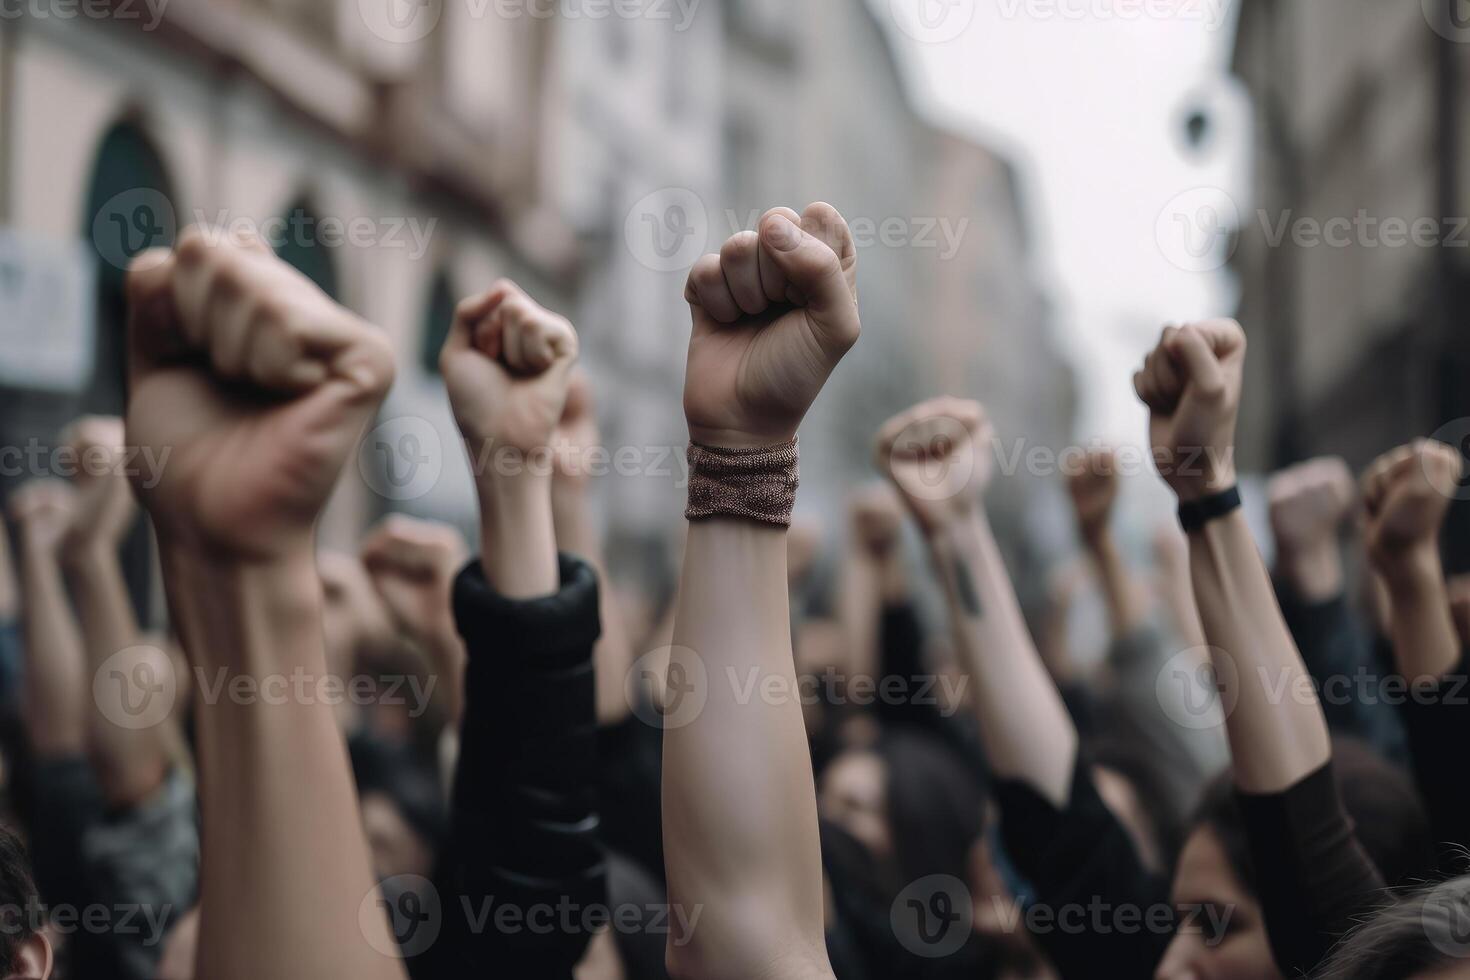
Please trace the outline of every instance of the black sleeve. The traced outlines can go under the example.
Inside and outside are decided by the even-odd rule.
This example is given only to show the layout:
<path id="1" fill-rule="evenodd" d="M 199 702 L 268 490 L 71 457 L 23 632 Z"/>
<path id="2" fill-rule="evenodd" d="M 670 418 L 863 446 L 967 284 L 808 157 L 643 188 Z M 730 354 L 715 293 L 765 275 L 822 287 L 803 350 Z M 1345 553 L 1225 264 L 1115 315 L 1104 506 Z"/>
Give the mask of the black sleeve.
<path id="1" fill-rule="evenodd" d="M 560 559 L 561 591 L 546 598 L 518 602 L 496 594 L 486 583 L 478 560 L 463 569 L 454 586 L 454 614 L 469 652 L 460 751 L 452 798 L 450 837 L 438 877 L 444 933 L 428 954 L 428 968 L 415 964 L 415 977 L 512 976 L 529 980 L 569 980 L 606 908 L 605 865 L 600 851 L 596 793 L 596 734 L 592 648 L 600 632 L 597 581 L 589 566 L 564 554 Z"/>
<path id="2" fill-rule="evenodd" d="M 1442 871 L 1455 877 L 1468 871 L 1463 848 L 1470 843 L 1470 753 L 1466 753 L 1466 740 L 1470 733 L 1470 664 L 1464 654 L 1456 668 L 1436 683 L 1411 687 L 1401 701 L 1401 713 L 1407 734 L 1415 781 L 1426 807 L 1432 838 L 1436 846 Z"/>
<path id="3" fill-rule="evenodd" d="M 1001 832 L 1007 854 L 1035 891 L 1035 904 L 1044 908 L 1063 927 L 1041 930 L 1036 937 L 1065 979 L 1090 978 L 1105 964 L 1109 976 L 1152 977 L 1172 936 L 1173 913 L 1166 879 L 1145 869 L 1127 832 L 1097 794 L 1086 759 L 1079 754 L 1067 806 L 1059 810 L 1027 784 L 1012 780 L 995 780 L 994 794 L 1001 811 Z M 1096 910 L 1138 910 L 1138 919 L 1105 919 L 1099 928 L 1092 927 Z"/>
<path id="4" fill-rule="evenodd" d="M 880 691 L 888 678 L 901 679 L 906 686 L 899 689 L 912 692 L 911 685 L 924 673 L 922 652 L 924 641 L 923 628 L 916 610 L 910 602 L 886 604 L 882 609 L 878 636 L 879 657 L 877 685 Z M 878 717 L 886 724 L 915 726 L 930 729 L 935 729 L 939 714 L 936 706 L 918 703 L 913 696 L 894 700 L 879 698 L 876 705 Z"/>
<path id="5" fill-rule="evenodd" d="M 636 714 L 631 714 L 618 724 L 602 728 L 598 735 L 598 770 L 599 806 L 602 825 L 602 838 L 608 849 L 630 859 L 661 883 L 665 880 L 661 813 L 662 741 L 661 732 L 646 723 Z"/>
<path id="6" fill-rule="evenodd" d="M 1359 843 L 1339 795 L 1330 762 L 1282 792 L 1269 794 L 1236 793 L 1273 955 L 1284 977 L 1310 974 L 1337 941 L 1383 898 L 1385 882 Z"/>
<path id="7" fill-rule="evenodd" d="M 1332 732 L 1362 738 L 1388 760 L 1402 764 L 1408 759 L 1404 724 L 1384 698 L 1367 696 L 1360 683 L 1378 676 L 1372 639 L 1352 614 L 1345 593 L 1321 602 L 1306 602 L 1297 597 L 1292 589 L 1278 582 L 1275 589 L 1281 610 L 1308 671 L 1317 683 L 1324 715 Z"/>

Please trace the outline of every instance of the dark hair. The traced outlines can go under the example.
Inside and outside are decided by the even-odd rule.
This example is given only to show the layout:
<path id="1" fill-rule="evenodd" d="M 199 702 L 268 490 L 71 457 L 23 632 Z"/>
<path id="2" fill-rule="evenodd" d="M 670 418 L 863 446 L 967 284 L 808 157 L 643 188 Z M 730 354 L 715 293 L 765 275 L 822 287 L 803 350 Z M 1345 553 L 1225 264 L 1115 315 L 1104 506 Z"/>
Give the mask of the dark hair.
<path id="1" fill-rule="evenodd" d="M 14 970 L 18 948 L 33 936 L 37 925 L 31 914 L 39 908 L 39 896 L 32 877 L 26 849 L 19 838 L 7 828 L 0 826 L 0 975 L 7 975 Z"/>
<path id="2" fill-rule="evenodd" d="M 897 873 L 904 884 L 935 874 L 948 874 L 966 880 L 972 849 L 983 833 L 985 796 L 979 773 L 970 772 L 948 745 L 929 735 L 906 731 L 889 731 L 874 749 L 885 765 L 887 777 L 887 810 L 895 851 Z"/>
<path id="3" fill-rule="evenodd" d="M 1423 880 L 1434 864 L 1431 836 L 1421 802 L 1407 776 L 1359 740 L 1337 736 L 1332 743 L 1333 768 L 1341 799 L 1364 851 L 1391 887 Z M 1224 772 L 1207 786 L 1191 827 L 1209 827 L 1220 841 L 1232 870 L 1246 887 L 1255 892 L 1255 877 L 1229 771 Z"/>
<path id="4" fill-rule="evenodd" d="M 1462 877 L 1405 895 L 1378 913 L 1338 943 L 1314 977 L 1318 980 L 1395 980 L 1463 963 L 1467 951 L 1459 938 L 1463 933 L 1463 916 L 1470 907 L 1470 877 Z"/>
<path id="5" fill-rule="evenodd" d="M 1177 803 L 1172 799 L 1159 764 L 1164 757 L 1156 751 L 1152 751 L 1140 739 L 1117 732 L 1092 738 L 1087 744 L 1087 757 L 1093 765 L 1115 773 L 1128 783 L 1138 798 L 1161 860 L 1167 864 L 1180 849 L 1184 829 Z"/>

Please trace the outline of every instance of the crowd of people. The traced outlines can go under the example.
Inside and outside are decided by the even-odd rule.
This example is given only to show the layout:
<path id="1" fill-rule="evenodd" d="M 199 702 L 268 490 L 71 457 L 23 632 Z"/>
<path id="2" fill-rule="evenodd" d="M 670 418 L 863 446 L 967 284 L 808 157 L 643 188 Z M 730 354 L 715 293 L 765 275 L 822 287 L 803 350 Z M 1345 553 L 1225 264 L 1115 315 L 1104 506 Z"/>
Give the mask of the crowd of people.
<path id="1" fill-rule="evenodd" d="M 1469 729 L 1470 581 L 1445 581 L 1439 534 L 1463 465 L 1459 450 L 1425 440 L 1387 451 L 1357 482 L 1339 458 L 1304 461 L 1269 481 L 1275 568 L 1266 568 L 1241 508 L 1233 447 L 1247 337 L 1230 319 L 1168 326 L 1134 378 L 1156 470 L 1178 499 L 1178 526 L 1160 525 L 1152 574 L 1136 573 L 1116 535 L 1117 455 L 1097 449 L 1067 478 L 1084 572 L 1106 603 L 1107 653 L 1089 661 L 1066 629 L 1079 576 L 1058 574 L 1042 608 L 1023 608 L 986 512 L 995 434 L 979 402 L 946 396 L 911 407 L 874 434 L 875 483 L 853 495 L 835 580 L 812 577 L 814 537 L 794 521 L 801 419 L 861 332 L 854 239 L 836 209 L 815 203 L 802 212 L 778 207 L 693 266 L 685 292 L 693 317 L 684 397 L 690 469 L 681 577 L 663 608 L 609 573 L 585 459 L 601 442 L 574 326 L 507 280 L 460 303 L 441 356 L 442 377 L 471 461 L 481 519 L 476 555 L 454 527 L 394 514 L 366 532 L 355 555 L 318 550 L 314 526 L 395 376 L 383 333 L 334 302 L 257 240 L 186 231 L 174 249 L 141 254 L 129 272 L 127 418 L 82 418 L 63 434 L 76 474 L 26 483 L 8 499 L 9 535 L 0 534 L 0 731 L 5 829 L 0 831 L 0 976 L 15 978 L 186 978 L 859 980 L 1124 977 L 1207 980 L 1430 978 L 1470 975 L 1470 771 L 1457 742 Z M 142 505 L 168 604 L 165 630 L 139 620 L 120 556 Z M 141 450 L 166 464 L 132 482 L 123 461 Z"/>

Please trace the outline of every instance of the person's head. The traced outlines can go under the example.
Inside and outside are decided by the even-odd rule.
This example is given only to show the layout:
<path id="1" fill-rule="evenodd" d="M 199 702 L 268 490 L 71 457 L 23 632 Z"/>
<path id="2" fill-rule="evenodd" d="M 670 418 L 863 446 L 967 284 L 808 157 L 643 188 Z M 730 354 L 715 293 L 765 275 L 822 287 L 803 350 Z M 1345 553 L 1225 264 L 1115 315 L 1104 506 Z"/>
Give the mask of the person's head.
<path id="1" fill-rule="evenodd" d="M 1176 814 L 1166 784 L 1154 760 L 1141 740 L 1122 735 L 1123 728 L 1117 727 L 1112 735 L 1092 739 L 1088 749 L 1095 784 L 1102 799 L 1130 836 L 1141 860 L 1153 872 L 1163 872 L 1178 848 L 1182 822 Z"/>
<path id="2" fill-rule="evenodd" d="M 1389 905 L 1343 939 L 1315 976 L 1320 980 L 1438 980 L 1465 975 L 1470 946 L 1465 943 L 1465 917 L 1470 908 L 1470 875 L 1412 892 Z"/>
<path id="3" fill-rule="evenodd" d="M 48 980 L 53 966 L 53 951 L 49 940 L 35 918 L 40 909 L 39 895 L 31 875 L 27 854 L 19 838 L 6 828 L 0 827 L 0 919 L 0 978 L 7 980 Z"/>
<path id="4" fill-rule="evenodd" d="M 360 811 L 376 874 L 380 880 L 402 875 L 426 877 L 432 873 L 440 844 L 446 832 L 444 808 L 438 784 L 402 748 L 360 737 L 352 741 L 351 754 L 354 773 L 360 796 Z"/>
<path id="5" fill-rule="evenodd" d="M 1256 875 L 1228 771 L 1207 787 L 1174 871 L 1173 896 L 1175 907 L 1183 911 L 1175 936 L 1155 976 L 1160 980 L 1189 977 L 1198 980 L 1259 980 L 1280 977 L 1273 959 L 1262 910 L 1256 898 Z M 1365 852 L 1390 884 L 1408 881 L 1432 866 L 1432 854 L 1427 825 L 1419 800 L 1405 775 L 1359 743 L 1345 738 L 1333 740 L 1334 771 L 1341 798 Z"/>

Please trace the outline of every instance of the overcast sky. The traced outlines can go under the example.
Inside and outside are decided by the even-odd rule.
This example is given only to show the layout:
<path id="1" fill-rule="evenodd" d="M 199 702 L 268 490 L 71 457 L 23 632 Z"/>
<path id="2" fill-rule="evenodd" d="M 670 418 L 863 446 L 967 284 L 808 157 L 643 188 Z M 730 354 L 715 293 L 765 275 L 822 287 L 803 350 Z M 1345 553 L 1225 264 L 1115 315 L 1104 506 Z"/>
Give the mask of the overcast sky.
<path id="1" fill-rule="evenodd" d="M 922 111 L 1001 149 L 1018 164 L 1036 237 L 1039 271 L 1056 304 L 1058 337 L 1077 369 L 1082 399 L 1077 437 L 1141 442 L 1145 420 L 1131 393 L 1131 374 L 1164 322 L 1234 312 L 1235 283 L 1221 267 L 1224 249 L 1209 252 L 1208 227 L 1191 243 L 1182 242 L 1179 221 L 1212 222 L 1219 190 L 1238 202 L 1245 198 L 1249 109 L 1228 70 L 1235 29 L 1235 0 L 868 0 L 892 29 Z M 1209 111 L 1212 137 L 1202 149 L 1189 148 L 1183 123 L 1194 105 Z"/>

